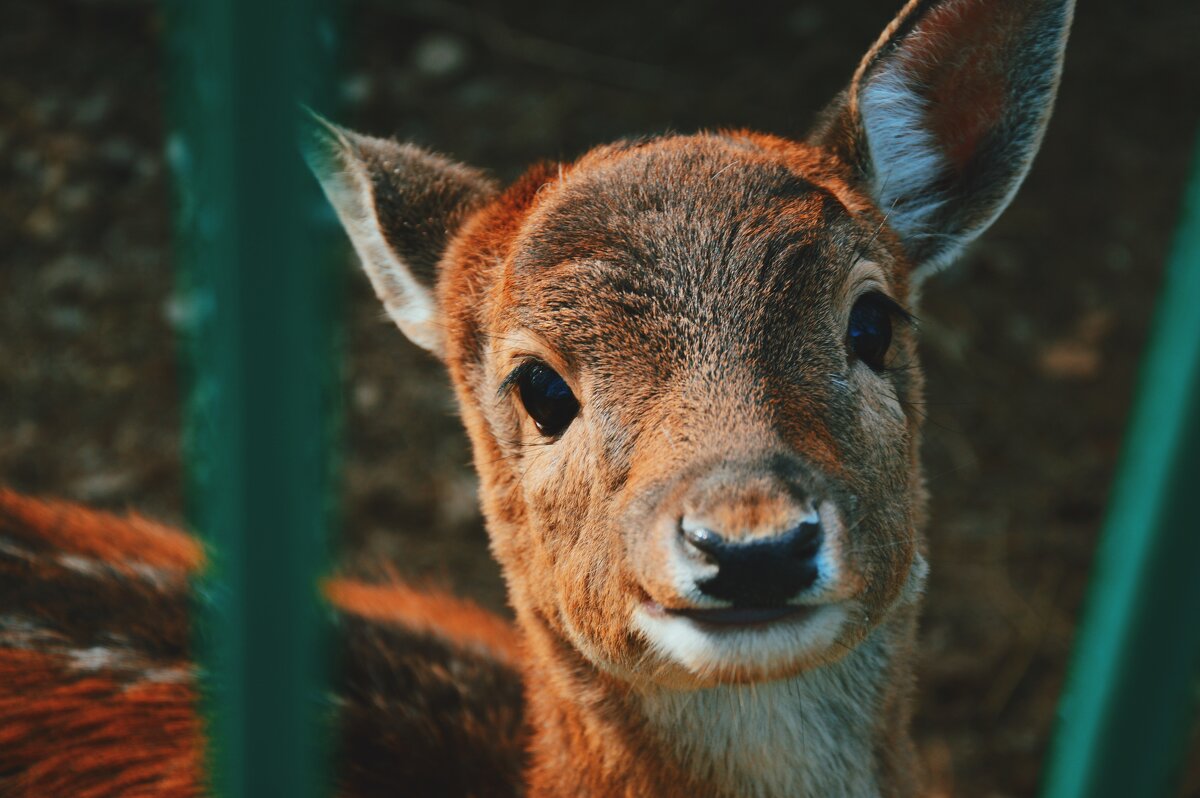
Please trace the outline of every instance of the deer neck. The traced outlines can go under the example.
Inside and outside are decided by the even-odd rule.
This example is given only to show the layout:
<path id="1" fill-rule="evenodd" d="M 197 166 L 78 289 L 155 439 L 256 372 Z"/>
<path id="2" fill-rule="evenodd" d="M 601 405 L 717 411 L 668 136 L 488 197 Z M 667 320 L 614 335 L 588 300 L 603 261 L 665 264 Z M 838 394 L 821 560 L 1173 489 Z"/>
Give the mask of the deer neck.
<path id="1" fill-rule="evenodd" d="M 528 786 L 530 798 L 569 796 L 720 796 L 758 798 L 837 795 L 852 798 L 911 795 L 908 784 L 915 784 L 915 761 L 907 729 L 914 613 L 902 612 L 875 629 L 866 640 L 835 663 L 785 680 L 745 685 L 727 685 L 703 690 L 635 689 L 591 666 L 566 644 L 554 644 L 555 655 L 532 657 L 526 674 L 533 742 Z"/>

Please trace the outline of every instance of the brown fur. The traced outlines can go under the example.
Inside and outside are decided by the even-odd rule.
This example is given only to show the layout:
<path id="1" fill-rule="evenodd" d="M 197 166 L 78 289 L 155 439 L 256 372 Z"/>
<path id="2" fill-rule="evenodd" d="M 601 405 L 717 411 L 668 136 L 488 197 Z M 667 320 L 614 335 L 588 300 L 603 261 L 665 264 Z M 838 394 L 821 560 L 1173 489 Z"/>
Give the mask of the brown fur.
<path id="1" fill-rule="evenodd" d="M 4 533 L 35 551 L 47 549 L 96 559 L 115 569 L 128 573 L 134 564 L 163 569 L 164 575 L 174 578 L 199 568 L 204 560 L 203 548 L 193 539 L 179 532 L 134 514 L 123 517 L 81 508 L 65 502 L 40 501 L 0 488 L 0 509 L 3 513 Z"/>
<path id="2" fill-rule="evenodd" d="M 186 606 L 189 575 L 205 562 L 202 547 L 188 536 L 137 516 L 122 517 L 57 502 L 42 502 L 0 489 L 0 794 L 17 798 L 51 796 L 160 796 L 178 798 L 200 794 L 202 756 Z"/>
<path id="3" fill-rule="evenodd" d="M 434 589 L 418 590 L 401 583 L 382 585 L 347 579 L 338 579 L 327 582 L 324 592 L 329 602 L 341 612 L 359 617 L 366 621 L 403 626 L 415 632 L 436 636 L 457 647 L 478 649 L 485 656 L 515 666 L 520 661 L 519 643 L 510 624 L 475 604 Z"/>
<path id="4" fill-rule="evenodd" d="M 201 794 L 200 721 L 195 709 L 196 696 L 190 683 L 133 683 L 112 672 L 83 678 L 60 658 L 37 651 L 2 650 L 0 658 L 0 792 L 14 798 L 130 796 L 182 798 Z"/>
<path id="5" fill-rule="evenodd" d="M 752 475 L 763 473 L 754 462 L 803 451 L 793 468 L 864 509 L 847 523 L 857 528 L 859 600 L 867 616 L 883 619 L 906 581 L 916 544 L 921 492 L 914 467 L 919 429 L 920 377 L 907 369 L 890 377 L 905 414 L 873 428 L 826 421 L 862 417 L 857 398 L 829 392 L 827 376 L 845 373 L 838 333 L 849 308 L 820 298 L 846 294 L 844 284 L 859 257 L 880 264 L 892 294 L 904 301 L 908 262 L 892 250 L 869 203 L 813 148 L 736 133 L 670 138 L 590 154 L 547 184 L 529 178 L 493 212 L 481 214 L 463 234 L 463 251 L 491 251 L 479 302 L 452 304 L 473 309 L 472 317 L 448 320 L 447 353 L 476 452 L 496 554 L 504 567 L 520 622 L 531 649 L 526 682 L 542 686 L 529 707 L 537 720 L 531 794 L 698 794 L 685 769 L 669 767 L 661 745 L 639 728 L 636 711 L 621 699 L 639 679 L 699 687 L 715 683 L 658 660 L 624 620 L 647 591 L 666 607 L 680 604 L 666 586 L 656 586 L 654 544 L 643 532 L 708 464 L 735 456 Z M 531 436 L 514 405 L 491 400 L 514 357 L 530 351 L 575 379 L 585 410 L 559 458 L 522 446 Z M 784 497 L 748 495 L 737 483 L 723 508 L 737 528 L 755 529 L 761 505 Z M 478 259 L 458 262 L 446 260 L 445 289 L 480 280 Z M 872 625 L 850 624 L 830 655 L 863 639 Z M 715 673 L 720 681 L 778 678 L 788 671 Z M 903 331 L 894 356 L 900 364 L 912 359 L 912 337 Z M 577 762 L 612 763 L 612 767 L 581 773 Z M 588 203 L 591 197 L 603 197 L 604 224 Z M 582 371 L 622 376 L 584 383 Z M 763 291 L 774 297 L 770 313 L 763 313 Z M 579 633 L 590 647 L 585 657 L 576 648 Z M 619 679 L 595 670 L 595 659 Z M 704 274 L 688 287 L 690 270 Z M 579 777 L 594 777 L 579 793 Z"/>
<path id="6" fill-rule="evenodd" d="M 152 798 L 188 798 L 204 794 L 204 739 L 190 639 L 191 581 L 206 561 L 199 543 L 183 533 L 136 516 L 118 516 L 59 502 L 37 500 L 0 489 L 0 795 L 16 798 Z M 392 584 L 369 584 L 343 578 L 328 581 L 325 592 L 338 613 L 336 630 L 341 662 L 330 705 L 336 726 L 334 759 L 339 793 L 344 798 L 390 798 L 394 795 L 504 797 L 519 795 L 525 745 L 521 686 L 516 667 L 520 655 L 509 624 L 473 605 L 438 593 Z"/>

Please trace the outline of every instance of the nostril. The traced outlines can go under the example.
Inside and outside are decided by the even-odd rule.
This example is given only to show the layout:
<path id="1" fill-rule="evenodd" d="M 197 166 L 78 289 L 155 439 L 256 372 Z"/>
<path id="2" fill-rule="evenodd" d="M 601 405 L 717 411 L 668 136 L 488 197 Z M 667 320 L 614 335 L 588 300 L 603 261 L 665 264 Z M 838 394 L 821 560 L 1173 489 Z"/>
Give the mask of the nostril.
<path id="1" fill-rule="evenodd" d="M 787 550 L 793 557 L 810 558 L 815 557 L 820 550 L 823 540 L 823 530 L 819 521 L 811 522 L 805 521 L 786 534 L 785 539 Z"/>
<path id="2" fill-rule="evenodd" d="M 709 529 L 684 522 L 681 528 L 684 538 L 693 546 L 706 553 L 713 554 L 723 543 L 722 537 Z"/>
<path id="3" fill-rule="evenodd" d="M 724 545 L 724 541 L 721 536 L 706 528 L 692 524 L 685 520 L 680 527 L 682 536 L 687 543 L 699 552 L 708 563 L 715 565 L 719 565 L 721 551 Z"/>

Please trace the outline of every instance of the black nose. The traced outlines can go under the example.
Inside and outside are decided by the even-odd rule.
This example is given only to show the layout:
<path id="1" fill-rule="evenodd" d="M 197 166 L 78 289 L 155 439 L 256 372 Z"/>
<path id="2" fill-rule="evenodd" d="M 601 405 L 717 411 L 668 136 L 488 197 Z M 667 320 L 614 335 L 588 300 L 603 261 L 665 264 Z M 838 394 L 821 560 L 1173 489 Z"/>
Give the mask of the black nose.
<path id="1" fill-rule="evenodd" d="M 680 528 L 684 541 L 718 567 L 717 574 L 696 584 L 706 596 L 731 602 L 736 606 L 761 607 L 782 604 L 812 585 L 819 578 L 816 558 L 823 540 L 823 532 L 819 521 L 805 521 L 780 534 L 764 538 L 732 541 L 709 529 L 689 526 Z"/>

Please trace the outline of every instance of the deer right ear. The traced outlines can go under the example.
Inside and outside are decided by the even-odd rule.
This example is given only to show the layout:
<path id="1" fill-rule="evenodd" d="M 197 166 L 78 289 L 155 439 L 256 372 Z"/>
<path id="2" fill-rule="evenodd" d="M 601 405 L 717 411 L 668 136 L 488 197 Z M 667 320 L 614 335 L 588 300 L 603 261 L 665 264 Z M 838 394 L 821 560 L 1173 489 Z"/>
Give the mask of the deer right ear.
<path id="1" fill-rule="evenodd" d="M 469 214 L 495 195 L 496 185 L 480 172 L 409 144 L 360 135 L 335 125 L 313 114 L 302 137 L 305 158 L 334 208 L 355 249 L 375 291 L 391 318 L 411 340 L 440 357 L 443 350 L 443 327 L 433 290 L 438 262 L 452 236 Z"/>

